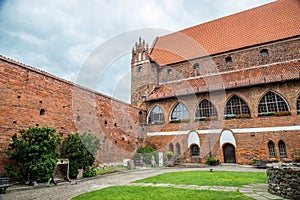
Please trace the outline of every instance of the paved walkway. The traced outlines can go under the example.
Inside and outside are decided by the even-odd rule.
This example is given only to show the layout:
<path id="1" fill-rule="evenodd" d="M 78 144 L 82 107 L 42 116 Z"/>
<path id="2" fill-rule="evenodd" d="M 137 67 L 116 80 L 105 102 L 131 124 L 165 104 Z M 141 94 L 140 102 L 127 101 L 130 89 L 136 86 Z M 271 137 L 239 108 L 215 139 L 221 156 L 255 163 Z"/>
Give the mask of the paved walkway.
<path id="1" fill-rule="evenodd" d="M 23 188 L 13 188 L 15 187 L 8 188 L 6 194 L 0 194 L 0 200 L 38 200 L 42 199 L 57 200 L 67 200 L 73 197 L 86 192 L 100 189 L 112 186 L 132 185 L 131 181 L 132 182 L 136 180 L 145 178 L 168 172 L 188 171 L 201 170 L 205 170 L 209 171 L 210 168 L 163 168 L 159 169 L 158 168 L 154 169 L 142 169 L 112 174 L 98 177 L 87 180 L 81 181 L 75 181 L 70 184 L 40 188 L 29 187 Z M 155 186 L 166 187 L 179 187 L 183 188 L 222 191 L 236 191 L 239 189 L 239 191 L 252 198 L 257 200 L 280 199 L 284 199 L 277 196 L 271 194 L 267 192 L 267 184 L 252 185 L 246 186 L 240 188 L 235 187 L 209 186 L 178 185 L 164 184 L 156 184 Z M 249 167 L 237 166 L 216 166 L 212 167 L 214 171 L 244 171 L 263 172 L 266 170 Z M 152 183 L 151 186 L 154 186 Z"/>

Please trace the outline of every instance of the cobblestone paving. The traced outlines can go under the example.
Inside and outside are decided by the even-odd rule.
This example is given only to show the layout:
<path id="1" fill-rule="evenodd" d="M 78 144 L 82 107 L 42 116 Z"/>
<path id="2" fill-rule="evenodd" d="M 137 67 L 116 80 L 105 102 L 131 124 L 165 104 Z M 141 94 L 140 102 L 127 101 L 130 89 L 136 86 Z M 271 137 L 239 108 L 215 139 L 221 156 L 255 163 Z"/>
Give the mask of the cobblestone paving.
<path id="1" fill-rule="evenodd" d="M 131 185 L 133 181 L 149 177 L 168 172 L 186 171 L 199 170 L 208 170 L 209 172 L 210 168 L 165 168 L 161 169 L 155 168 L 157 169 L 141 169 L 107 175 L 94 178 L 88 180 L 80 181 L 74 181 L 70 184 L 40 188 L 28 187 L 24 188 L 16 187 L 12 187 L 7 189 L 6 194 L 0 194 L 0 200 L 67 200 L 73 197 L 86 192 L 100 189 L 112 186 Z M 267 184 L 260 184 L 258 185 L 252 185 L 239 188 L 235 187 L 211 186 L 197 186 L 177 185 L 176 187 L 182 188 L 206 190 L 225 191 L 229 191 L 229 192 L 238 190 L 247 196 L 251 197 L 258 200 L 279 199 L 284 199 L 273 195 L 267 192 Z M 266 170 L 252 168 L 248 168 L 237 166 L 217 166 L 212 168 L 216 171 L 251 171 L 262 172 Z M 175 187 L 174 185 L 170 184 L 159 184 L 160 187 Z M 144 185 L 153 186 L 150 184 L 146 184 Z"/>

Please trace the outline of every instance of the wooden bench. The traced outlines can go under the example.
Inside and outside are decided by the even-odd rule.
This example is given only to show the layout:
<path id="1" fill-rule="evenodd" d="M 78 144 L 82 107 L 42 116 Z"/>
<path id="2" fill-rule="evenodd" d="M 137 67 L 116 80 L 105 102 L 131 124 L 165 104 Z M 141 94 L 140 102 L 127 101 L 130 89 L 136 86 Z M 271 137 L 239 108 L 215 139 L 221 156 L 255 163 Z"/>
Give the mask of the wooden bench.
<path id="1" fill-rule="evenodd" d="M 12 185 L 12 184 L 9 183 L 9 178 L 7 177 L 3 177 L 5 178 L 0 178 L 0 194 L 3 193 L 5 194 L 6 189 Z"/>

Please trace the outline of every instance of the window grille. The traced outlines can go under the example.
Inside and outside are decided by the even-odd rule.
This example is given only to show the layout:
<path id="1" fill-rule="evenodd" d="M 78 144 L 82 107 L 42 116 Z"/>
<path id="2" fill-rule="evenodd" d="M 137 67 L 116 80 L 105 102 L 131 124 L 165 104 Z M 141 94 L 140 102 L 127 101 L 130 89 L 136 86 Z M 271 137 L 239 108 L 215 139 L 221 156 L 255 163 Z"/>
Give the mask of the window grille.
<path id="1" fill-rule="evenodd" d="M 178 103 L 173 110 L 171 116 L 171 120 L 176 120 L 189 119 L 189 113 L 186 107 L 186 105 L 185 107 L 182 103 Z"/>
<path id="2" fill-rule="evenodd" d="M 217 116 L 217 112 L 215 106 L 209 101 L 205 99 L 203 100 L 202 100 L 198 106 L 197 106 L 195 114 L 195 118 L 202 118 L 211 117 L 215 117 Z"/>
<path id="3" fill-rule="evenodd" d="M 258 112 L 259 114 L 266 113 L 282 111 L 289 111 L 289 108 L 285 100 L 279 95 L 271 91 L 269 92 L 263 96 L 259 104 L 258 108 Z"/>
<path id="4" fill-rule="evenodd" d="M 280 158 L 286 158 L 287 157 L 286 152 L 286 147 L 284 142 L 283 141 L 279 141 L 278 145 L 280 156 Z"/>
<path id="5" fill-rule="evenodd" d="M 225 116 L 234 115 L 241 115 L 246 114 L 250 115 L 250 111 L 248 105 L 240 98 L 235 95 L 231 98 L 230 98 L 226 104 L 225 109 Z"/>
<path id="6" fill-rule="evenodd" d="M 162 110 L 159 106 L 156 105 L 151 111 L 149 116 L 148 119 L 148 124 L 163 123 L 164 123 L 164 119 L 165 121 L 164 116 Z"/>
<path id="7" fill-rule="evenodd" d="M 274 143 L 271 141 L 268 142 L 269 157 L 272 158 L 276 157 L 276 152 Z"/>

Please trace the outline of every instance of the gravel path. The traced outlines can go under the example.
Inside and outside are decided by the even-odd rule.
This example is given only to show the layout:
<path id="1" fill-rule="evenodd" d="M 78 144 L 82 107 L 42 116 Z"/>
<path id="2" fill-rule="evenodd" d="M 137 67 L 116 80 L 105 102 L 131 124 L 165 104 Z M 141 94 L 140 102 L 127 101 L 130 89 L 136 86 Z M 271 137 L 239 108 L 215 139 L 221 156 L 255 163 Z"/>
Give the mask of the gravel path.
<path id="1" fill-rule="evenodd" d="M 31 187 L 31 189 L 21 190 L 21 188 L 8 188 L 5 194 L 0 194 L 0 200 L 38 200 L 42 199 L 57 200 L 67 200 L 73 197 L 86 192 L 108 187 L 112 186 L 129 185 L 129 183 L 136 180 L 145 178 L 168 172 L 186 171 L 199 170 L 205 170 L 209 171 L 210 168 L 158 168 L 154 169 L 140 169 L 107 175 L 94 178 L 88 180 L 72 182 L 71 184 L 66 184 L 57 186 L 53 186 L 41 188 L 35 188 Z M 262 172 L 266 171 L 263 169 L 259 169 L 250 167 L 232 166 L 217 166 L 212 168 L 216 171 L 245 171 Z"/>

